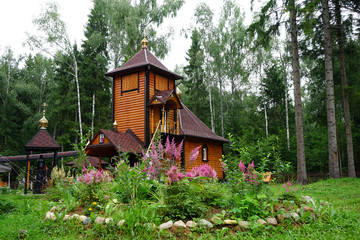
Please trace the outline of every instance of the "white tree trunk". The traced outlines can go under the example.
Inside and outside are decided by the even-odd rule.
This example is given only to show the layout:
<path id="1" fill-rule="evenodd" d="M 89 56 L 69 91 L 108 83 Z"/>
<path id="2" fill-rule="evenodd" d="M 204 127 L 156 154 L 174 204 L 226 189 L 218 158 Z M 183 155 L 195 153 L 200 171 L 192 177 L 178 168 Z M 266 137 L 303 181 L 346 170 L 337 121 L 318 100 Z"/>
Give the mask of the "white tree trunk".
<path id="1" fill-rule="evenodd" d="M 91 140 L 93 137 L 94 130 L 94 126 L 95 110 L 95 95 L 93 92 L 92 105 L 92 113 L 91 128 Z"/>
<path id="2" fill-rule="evenodd" d="M 335 101 L 334 92 L 333 67 L 332 60 L 332 46 L 331 37 L 330 20 L 328 0 L 322 0 L 323 14 L 323 20 L 324 24 L 323 28 L 324 32 L 325 66 L 326 87 L 327 103 L 327 111 L 328 133 L 328 143 L 329 165 L 329 174 L 330 178 L 340 178 L 340 174 L 338 156 L 337 140 L 336 129 Z"/>
<path id="3" fill-rule="evenodd" d="M 268 131 L 268 123 L 267 110 L 266 105 L 264 102 L 264 107 L 265 121 L 265 127 L 266 133 L 266 137 L 267 139 L 269 134 Z"/>

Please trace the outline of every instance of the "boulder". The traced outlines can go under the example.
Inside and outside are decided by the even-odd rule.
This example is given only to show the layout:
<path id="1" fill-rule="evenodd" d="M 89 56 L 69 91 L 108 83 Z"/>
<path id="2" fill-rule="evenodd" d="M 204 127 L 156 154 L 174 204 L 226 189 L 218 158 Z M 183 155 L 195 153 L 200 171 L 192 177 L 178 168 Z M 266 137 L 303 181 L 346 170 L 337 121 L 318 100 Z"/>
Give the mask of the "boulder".
<path id="1" fill-rule="evenodd" d="M 225 223 L 223 224 L 230 225 L 235 225 L 239 223 L 235 220 L 225 219 L 227 220 L 222 221 Z"/>
<path id="2" fill-rule="evenodd" d="M 276 218 L 274 218 L 268 217 L 266 220 L 269 225 L 276 226 L 277 225 L 277 221 Z"/>
<path id="3" fill-rule="evenodd" d="M 54 212 L 48 211 L 46 214 L 45 220 L 56 220 L 56 216 L 55 216 Z"/>
<path id="4" fill-rule="evenodd" d="M 77 219 L 79 218 L 79 214 L 74 214 L 69 218 L 72 219 L 74 218 Z"/>
<path id="5" fill-rule="evenodd" d="M 266 221 L 265 221 L 262 219 L 258 219 L 257 222 L 258 223 L 262 225 L 266 225 L 267 224 Z"/>
<path id="6" fill-rule="evenodd" d="M 278 214 L 276 217 L 277 222 L 279 222 L 279 223 L 284 221 L 285 218 L 284 217 L 282 214 Z"/>
<path id="7" fill-rule="evenodd" d="M 304 212 L 311 211 L 309 212 L 313 212 L 313 208 L 306 206 L 303 207 Z"/>
<path id="8" fill-rule="evenodd" d="M 91 223 L 91 218 L 89 217 L 87 217 L 83 222 L 84 225 L 88 225 L 87 224 Z"/>
<path id="9" fill-rule="evenodd" d="M 118 228 L 119 227 L 121 226 L 124 225 L 125 221 L 124 219 L 123 219 L 121 220 L 117 223 Z"/>
<path id="10" fill-rule="evenodd" d="M 71 215 L 65 215 L 63 219 L 63 221 L 68 221 L 66 220 L 71 219 Z"/>
<path id="11" fill-rule="evenodd" d="M 298 213 L 293 212 L 293 213 L 290 214 L 293 220 L 294 218 L 295 221 L 299 219 L 300 217 Z"/>
<path id="12" fill-rule="evenodd" d="M 78 219 L 82 222 L 87 218 L 85 215 L 80 215 Z"/>
<path id="13" fill-rule="evenodd" d="M 108 223 L 113 222 L 113 218 L 106 218 L 105 220 L 105 224 L 110 224 Z"/>
<path id="14" fill-rule="evenodd" d="M 103 224 L 105 222 L 105 218 L 103 217 L 98 216 L 95 220 L 95 223 L 99 224 Z"/>
<path id="15" fill-rule="evenodd" d="M 245 221 L 238 221 L 238 226 L 239 224 L 240 228 L 248 228 L 249 226 L 249 222 Z"/>
<path id="16" fill-rule="evenodd" d="M 305 198 L 308 204 L 309 203 L 311 202 L 313 205 L 314 209 L 316 209 L 316 207 L 315 203 L 311 197 L 309 196 L 305 196 Z"/>
<path id="17" fill-rule="evenodd" d="M 160 230 L 164 229 L 168 229 L 172 227 L 173 226 L 173 222 L 172 221 L 168 221 L 168 222 L 161 224 L 159 227 Z"/>
<path id="18" fill-rule="evenodd" d="M 174 222 L 174 226 L 180 228 L 186 228 L 186 224 L 181 220 Z"/>
<path id="19" fill-rule="evenodd" d="M 192 228 L 196 226 L 196 223 L 195 222 L 190 220 L 191 221 L 187 221 L 186 224 L 187 227 Z"/>
<path id="20" fill-rule="evenodd" d="M 202 219 L 199 221 L 199 225 L 201 226 L 205 226 L 209 228 L 212 228 L 213 226 L 213 224 L 208 221 L 204 219 Z"/>

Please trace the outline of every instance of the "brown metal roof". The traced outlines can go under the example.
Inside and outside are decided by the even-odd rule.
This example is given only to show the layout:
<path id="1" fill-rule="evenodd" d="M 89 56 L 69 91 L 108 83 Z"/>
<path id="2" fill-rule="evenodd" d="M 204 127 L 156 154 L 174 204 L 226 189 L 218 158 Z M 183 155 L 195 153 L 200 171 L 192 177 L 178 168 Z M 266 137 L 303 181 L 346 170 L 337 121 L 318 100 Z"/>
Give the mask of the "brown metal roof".
<path id="1" fill-rule="evenodd" d="M 28 150 L 42 150 L 59 149 L 61 148 L 59 144 L 54 140 L 45 128 L 41 128 L 35 136 L 25 145 L 25 149 Z"/>
<path id="2" fill-rule="evenodd" d="M 183 108 L 180 111 L 180 123 L 181 129 L 183 132 L 185 136 L 191 136 L 220 141 L 225 142 L 229 142 L 229 140 L 219 136 L 216 134 L 208 127 L 194 114 L 182 103 L 181 104 Z"/>
<path id="3" fill-rule="evenodd" d="M 122 72 L 126 72 L 133 69 L 140 68 L 146 66 L 150 66 L 150 68 L 153 68 L 173 77 L 175 80 L 178 79 L 182 79 L 183 77 L 167 69 L 147 48 L 143 48 L 136 54 L 127 62 L 121 67 L 110 71 L 105 74 L 105 75 L 114 77 L 117 74 Z"/>
<path id="4" fill-rule="evenodd" d="M 100 155 L 105 156 L 114 156 L 118 151 L 125 152 L 132 152 L 138 154 L 142 152 L 142 148 L 145 144 L 129 129 L 125 132 L 117 132 L 112 130 L 100 129 L 97 135 L 103 133 L 106 138 L 111 142 L 109 143 L 105 143 L 88 145 L 86 149 L 87 155 L 98 156 Z"/>

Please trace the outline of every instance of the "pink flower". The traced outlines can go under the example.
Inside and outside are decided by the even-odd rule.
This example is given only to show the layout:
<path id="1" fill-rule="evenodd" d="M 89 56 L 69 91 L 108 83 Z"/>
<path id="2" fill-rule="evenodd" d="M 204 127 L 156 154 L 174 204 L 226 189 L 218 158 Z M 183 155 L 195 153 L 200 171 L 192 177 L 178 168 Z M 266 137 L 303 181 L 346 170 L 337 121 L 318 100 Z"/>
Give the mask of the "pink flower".
<path id="1" fill-rule="evenodd" d="M 200 152 L 199 151 L 200 147 L 201 149 L 201 145 L 193 149 L 190 153 L 190 160 L 189 158 L 190 162 L 191 162 L 197 159 L 198 156 Z"/>
<path id="2" fill-rule="evenodd" d="M 286 189 L 286 192 L 289 192 L 289 189 Z"/>
<path id="3" fill-rule="evenodd" d="M 244 163 L 240 160 L 239 165 L 238 165 L 241 171 L 244 172 L 246 171 L 246 168 Z"/>
<path id="4" fill-rule="evenodd" d="M 254 169 L 255 168 L 254 161 L 252 161 L 252 163 L 248 165 L 248 169 L 249 167 Z"/>
<path id="5" fill-rule="evenodd" d="M 284 188 L 286 188 L 286 184 L 284 182 L 283 187 Z"/>
<path id="6" fill-rule="evenodd" d="M 288 180 L 287 184 L 290 188 L 291 184 Z"/>
<path id="7" fill-rule="evenodd" d="M 104 198 L 106 199 L 104 200 L 107 200 L 109 199 L 109 196 L 107 195 L 106 194 Z"/>
<path id="8" fill-rule="evenodd" d="M 295 188 L 295 192 L 296 191 L 299 189 Z"/>

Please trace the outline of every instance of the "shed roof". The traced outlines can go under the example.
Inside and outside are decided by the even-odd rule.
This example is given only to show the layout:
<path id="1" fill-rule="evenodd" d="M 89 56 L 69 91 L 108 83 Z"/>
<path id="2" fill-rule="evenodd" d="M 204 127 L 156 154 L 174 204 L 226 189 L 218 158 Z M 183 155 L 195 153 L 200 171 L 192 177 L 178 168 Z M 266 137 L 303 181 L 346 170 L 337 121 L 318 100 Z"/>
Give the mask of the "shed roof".
<path id="1" fill-rule="evenodd" d="M 25 145 L 25 149 L 28 150 L 44 150 L 59 149 L 61 148 L 59 144 L 54 140 L 45 128 L 40 128 L 40 129 L 34 137 Z"/>
<path id="2" fill-rule="evenodd" d="M 167 69 L 146 47 L 144 48 L 143 48 L 128 61 L 125 64 L 119 68 L 117 68 L 106 73 L 105 75 L 114 77 L 117 74 L 130 71 L 131 70 L 147 66 L 154 69 L 164 73 L 166 75 L 168 75 L 172 77 L 176 80 L 177 79 L 182 79 L 183 77 Z"/>
<path id="3" fill-rule="evenodd" d="M 214 140 L 225 142 L 229 142 L 229 140 L 219 136 L 215 133 L 208 127 L 193 113 L 182 103 L 181 104 L 183 108 L 180 111 L 180 123 L 181 129 L 184 134 L 184 135 L 197 137 Z"/>

